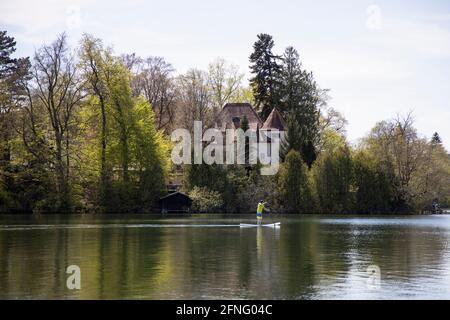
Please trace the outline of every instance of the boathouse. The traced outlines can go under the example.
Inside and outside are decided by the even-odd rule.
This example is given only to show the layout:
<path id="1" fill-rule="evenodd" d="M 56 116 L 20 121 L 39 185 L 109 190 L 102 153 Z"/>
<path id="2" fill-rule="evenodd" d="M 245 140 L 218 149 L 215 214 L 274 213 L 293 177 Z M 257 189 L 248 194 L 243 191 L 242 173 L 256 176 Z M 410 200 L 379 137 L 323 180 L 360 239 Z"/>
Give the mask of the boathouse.
<path id="1" fill-rule="evenodd" d="M 187 195 L 179 191 L 177 191 L 160 198 L 159 202 L 161 213 L 189 213 L 192 203 L 192 199 Z"/>

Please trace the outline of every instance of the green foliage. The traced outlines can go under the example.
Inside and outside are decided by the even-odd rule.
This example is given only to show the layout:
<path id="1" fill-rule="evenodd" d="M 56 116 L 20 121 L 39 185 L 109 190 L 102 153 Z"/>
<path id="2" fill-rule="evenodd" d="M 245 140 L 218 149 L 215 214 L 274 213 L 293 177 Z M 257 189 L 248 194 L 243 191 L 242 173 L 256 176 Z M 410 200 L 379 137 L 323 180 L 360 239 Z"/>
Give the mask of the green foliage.
<path id="1" fill-rule="evenodd" d="M 281 72 L 280 57 L 276 55 L 272 52 L 274 42 L 271 35 L 265 34 L 258 34 L 258 39 L 253 46 L 254 51 L 250 56 L 251 67 L 250 65 L 251 72 L 254 76 L 250 80 L 250 84 L 257 107 L 261 109 L 260 115 L 264 119 L 266 119 L 272 110 L 274 108 L 280 106 L 281 96 Z"/>
<path id="2" fill-rule="evenodd" d="M 104 202 L 99 204 L 107 212 L 150 211 L 154 206 L 159 196 L 163 194 L 166 175 L 169 168 L 169 154 L 170 144 L 161 132 L 156 129 L 153 110 L 147 101 L 142 97 L 132 97 L 129 85 L 129 72 L 117 61 L 109 65 L 110 79 L 106 83 L 109 94 L 105 104 L 107 115 L 108 128 L 106 132 L 107 141 L 105 159 L 105 165 L 108 177 L 106 186 L 102 182 L 101 175 L 102 171 L 101 162 L 102 151 L 101 147 L 102 133 L 98 128 L 98 123 L 101 115 L 95 107 L 99 101 L 96 96 L 91 96 L 82 117 L 87 128 L 84 128 L 85 132 L 92 132 L 92 139 L 84 143 L 85 151 L 87 158 L 87 167 L 91 170 L 89 178 L 99 182 L 97 195 L 103 193 Z"/>
<path id="3" fill-rule="evenodd" d="M 349 147 L 345 146 L 328 153 L 322 154 L 314 165 L 312 170 L 316 195 L 320 212 L 327 213 L 340 213 L 349 212 L 352 208 L 352 196 L 351 192 L 352 174 L 352 164 Z"/>
<path id="4" fill-rule="evenodd" d="M 252 88 L 248 86 L 249 87 L 240 87 L 237 91 L 235 97 L 234 102 L 239 103 L 248 103 L 254 106 L 255 105 L 256 105 L 255 99 L 254 97 Z"/>
<path id="5" fill-rule="evenodd" d="M 281 57 L 273 53 L 274 41 L 270 35 L 259 34 L 250 57 L 252 77 L 249 88 L 240 87 L 242 76 L 235 67 L 220 59 L 209 66 L 209 73 L 193 69 L 175 80 L 172 76 L 173 68 L 161 58 L 148 58 L 145 63 L 133 55 L 123 58 L 115 56 L 111 50 L 103 47 L 101 40 L 84 34 L 77 58 L 71 54 L 63 35 L 50 45 L 37 50 L 33 66 L 27 58 L 13 58 L 16 42 L 0 30 L 0 212 L 56 212 L 67 211 L 112 212 L 150 212 L 164 191 L 166 178 L 171 166 L 169 158 L 171 144 L 160 128 L 184 127 L 192 130 L 193 120 L 202 120 L 206 128 L 211 125 L 216 110 L 225 102 L 250 102 L 258 107 L 264 120 L 275 107 L 284 116 L 287 132 L 281 148 L 283 162 L 277 176 L 259 176 L 259 165 L 185 165 L 185 188 L 194 200 L 194 210 L 201 212 L 254 213 L 258 199 L 266 199 L 273 212 L 368 213 L 389 213 L 419 211 L 434 202 L 450 206 L 450 158 L 437 132 L 429 139 L 418 135 L 410 115 L 378 123 L 358 147 L 350 148 L 341 130 L 346 120 L 331 108 L 324 110 L 326 90 L 320 90 L 312 74 L 303 69 L 297 51 L 289 46 Z M 240 128 L 247 130 L 250 124 L 244 115 Z M 246 141 L 246 160 L 248 156 L 248 145 Z"/>
<path id="6" fill-rule="evenodd" d="M 241 84 L 244 74 L 239 72 L 239 67 L 235 65 L 229 64 L 222 58 L 218 58 L 208 65 L 208 70 L 209 86 L 212 93 L 212 104 L 215 111 L 219 111 L 226 102 L 236 102 L 240 94 Z"/>
<path id="7" fill-rule="evenodd" d="M 355 211 L 362 213 L 390 213 L 392 209 L 391 207 L 393 195 L 392 192 L 392 187 L 388 178 L 385 173 L 373 157 L 364 150 L 360 150 L 353 156 L 354 176 L 355 200 Z"/>
<path id="8" fill-rule="evenodd" d="M 267 207 L 274 213 L 283 212 L 283 199 L 280 194 L 280 189 L 278 185 L 278 175 L 270 176 L 264 176 L 254 173 L 250 175 L 245 186 L 237 196 L 240 206 L 241 213 L 255 213 L 257 204 L 259 200 L 263 199 L 268 202 Z M 255 169 L 254 172 L 259 169 Z"/>
<path id="9" fill-rule="evenodd" d="M 226 183 L 226 173 L 225 169 L 221 166 L 215 164 L 209 165 L 203 163 L 201 164 L 194 164 L 185 166 L 185 183 L 187 190 L 191 190 L 195 187 L 206 187 L 211 190 L 221 192 L 225 189 Z"/>
<path id="10" fill-rule="evenodd" d="M 22 138 L 27 151 L 54 177 L 55 191 L 55 205 L 60 212 L 70 212 L 73 208 L 73 183 L 75 177 L 72 170 L 75 166 L 73 150 L 73 138 L 77 133 L 76 115 L 80 106 L 80 102 L 84 96 L 84 83 L 81 78 L 66 42 L 66 37 L 63 33 L 53 42 L 38 49 L 35 54 L 31 81 L 27 85 L 28 101 L 17 113 L 22 116 L 22 123 L 19 128 L 22 132 Z"/>
<path id="11" fill-rule="evenodd" d="M 257 105 L 264 105 L 261 114 L 263 120 L 276 107 L 286 121 L 286 133 L 285 138 L 282 142 L 281 155 L 282 160 L 290 150 L 298 151 L 310 169 L 317 157 L 316 145 L 319 139 L 319 125 L 320 113 L 319 106 L 325 104 L 311 72 L 302 69 L 297 51 L 292 46 L 286 49 L 282 58 L 272 54 L 273 41 L 270 35 L 258 35 L 259 40 L 254 45 L 254 52 L 251 57 L 251 68 L 256 77 L 250 79 Z M 283 64 L 278 64 L 279 60 Z"/>
<path id="12" fill-rule="evenodd" d="M 291 150 L 287 155 L 285 161 L 280 170 L 279 175 L 280 195 L 285 207 L 286 212 L 293 213 L 305 213 L 313 208 L 312 198 L 306 165 L 304 164 L 300 155 L 297 151 Z"/>
<path id="13" fill-rule="evenodd" d="M 0 212 L 7 212 L 9 211 L 11 207 L 13 207 L 9 192 L 6 189 L 4 183 L 3 184 L 0 180 Z"/>
<path id="14" fill-rule="evenodd" d="M 281 110 L 286 120 L 287 133 L 282 150 L 285 156 L 291 149 L 299 151 L 304 161 L 310 169 L 317 157 L 316 146 L 319 134 L 319 117 L 320 115 L 319 106 L 322 102 L 318 89 L 312 74 L 302 69 L 298 53 L 293 47 L 287 47 L 283 56 L 282 75 L 282 105 Z"/>
<path id="15" fill-rule="evenodd" d="M 130 141 L 131 147 L 132 161 L 134 168 L 138 173 L 138 206 L 141 208 L 146 208 L 150 209 L 164 190 L 164 184 L 169 166 L 169 160 L 168 160 L 170 145 L 161 132 L 156 130 L 153 111 L 147 101 L 141 97 L 134 100 L 133 117 L 134 123 Z"/>
<path id="16" fill-rule="evenodd" d="M 43 167 L 36 163 L 30 163 L 26 166 L 12 164 L 5 168 L 5 171 L 1 172 L 0 189 L 0 212 L 13 213 L 50 212 L 58 212 L 58 200 L 55 196 L 56 192 L 53 179 Z"/>
<path id="17" fill-rule="evenodd" d="M 207 187 L 199 187 L 195 186 L 189 193 L 189 194 L 193 201 L 192 208 L 195 212 L 206 213 L 214 213 L 218 212 L 223 205 L 223 201 L 220 193 L 216 191 L 208 189 Z"/>
<path id="18" fill-rule="evenodd" d="M 433 144 L 441 144 L 442 142 L 442 140 L 437 132 L 435 132 L 432 137 L 431 142 Z"/>
<path id="19" fill-rule="evenodd" d="M 309 170 L 317 157 L 317 152 L 312 140 L 305 139 L 305 137 L 302 132 L 304 132 L 300 123 L 296 118 L 294 114 L 290 113 L 288 116 L 286 123 L 286 131 L 283 139 L 281 143 L 281 159 L 285 160 L 284 159 L 289 151 L 292 150 L 298 151 L 301 155 L 303 160 L 307 165 Z"/>
<path id="20" fill-rule="evenodd" d="M 397 212 L 410 212 L 421 209 L 414 205 L 417 199 L 429 193 L 433 186 L 427 182 L 427 175 L 433 166 L 430 157 L 432 154 L 432 145 L 424 138 L 419 136 L 413 125 L 412 115 L 410 114 L 404 117 L 398 116 L 392 120 L 379 122 L 372 130 L 368 137 L 362 143 L 367 149 L 376 159 L 389 179 L 392 187 L 393 195 L 393 210 Z"/>
<path id="21" fill-rule="evenodd" d="M 450 207 L 450 157 L 448 153 L 441 143 L 432 142 L 429 146 L 428 151 L 427 161 L 422 164 L 410 183 L 413 190 L 420 191 L 412 201 L 412 206 L 417 210 L 422 210 L 430 206 L 434 202 L 438 203 L 442 209 Z"/>
<path id="22" fill-rule="evenodd" d="M 165 186 L 165 181 L 169 167 L 169 158 L 170 144 L 162 132 L 156 129 L 154 112 L 148 101 L 141 96 L 133 97 L 130 85 L 132 75 L 120 59 L 113 57 L 109 51 L 102 48 L 101 43 L 86 35 L 81 55 L 86 77 L 90 80 L 91 95 L 86 100 L 85 108 L 80 112 L 82 126 L 81 130 L 89 139 L 85 139 L 83 143 L 86 167 L 86 180 L 94 182 L 95 188 L 91 188 L 87 194 L 90 201 L 90 207 L 99 208 L 105 212 L 129 212 L 134 211 L 147 212 L 153 209 L 159 196 L 163 194 Z"/>
<path id="23" fill-rule="evenodd" d="M 347 146 L 347 142 L 345 136 L 339 133 L 338 132 L 331 128 L 326 128 L 326 129 L 322 131 L 321 135 L 322 145 L 320 150 L 318 150 L 322 153 L 329 153 L 334 151 L 340 148 L 344 148 Z"/>
<path id="24" fill-rule="evenodd" d="M 25 92 L 25 84 L 30 78 L 29 74 L 30 62 L 28 58 L 13 58 L 12 55 L 15 51 L 16 41 L 7 35 L 6 31 L 0 31 L 0 212 L 30 212 L 36 209 L 46 193 L 52 191 L 50 184 L 51 178 L 46 173 L 42 166 L 31 159 L 23 157 L 21 153 L 23 145 L 18 143 L 20 136 L 18 128 L 20 120 L 19 106 L 24 106 Z M 54 204 L 54 198 L 47 203 Z"/>
<path id="25" fill-rule="evenodd" d="M 245 189 L 250 187 L 249 184 L 249 180 L 245 166 L 239 165 L 227 165 L 226 168 L 226 175 L 224 188 L 222 191 L 224 202 L 224 211 L 232 213 L 245 213 L 249 211 L 245 203 L 241 201 L 240 196 L 245 190 Z"/>

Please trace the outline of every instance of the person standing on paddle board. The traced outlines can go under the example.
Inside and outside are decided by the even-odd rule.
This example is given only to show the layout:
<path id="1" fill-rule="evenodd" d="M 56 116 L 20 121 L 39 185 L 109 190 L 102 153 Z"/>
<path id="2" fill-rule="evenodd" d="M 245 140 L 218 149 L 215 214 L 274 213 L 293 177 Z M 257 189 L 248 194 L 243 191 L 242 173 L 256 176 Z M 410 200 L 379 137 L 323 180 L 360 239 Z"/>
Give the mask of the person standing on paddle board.
<path id="1" fill-rule="evenodd" d="M 257 222 L 258 225 L 261 225 L 263 216 L 262 217 L 263 211 L 269 212 L 269 210 L 265 208 L 266 202 L 265 203 L 262 199 L 258 204 L 257 206 L 257 210 L 256 214 Z"/>

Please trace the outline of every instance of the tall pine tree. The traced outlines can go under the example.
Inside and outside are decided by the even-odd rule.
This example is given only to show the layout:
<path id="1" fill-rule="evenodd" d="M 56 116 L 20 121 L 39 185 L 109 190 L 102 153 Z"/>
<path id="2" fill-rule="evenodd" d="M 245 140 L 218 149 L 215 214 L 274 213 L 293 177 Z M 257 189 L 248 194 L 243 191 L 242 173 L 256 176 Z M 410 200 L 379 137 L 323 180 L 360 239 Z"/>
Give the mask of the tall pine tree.
<path id="1" fill-rule="evenodd" d="M 258 40 L 253 44 L 254 51 L 250 56 L 251 67 L 250 65 L 251 72 L 254 76 L 250 80 L 250 85 L 253 91 L 256 104 L 256 106 L 260 111 L 260 115 L 262 119 L 266 119 L 272 110 L 272 109 L 280 106 L 281 100 L 281 95 L 280 91 L 281 85 L 281 72 L 280 57 L 274 54 L 272 50 L 274 43 L 272 36 L 265 34 L 258 34 Z"/>
<path id="2" fill-rule="evenodd" d="M 12 127 L 14 115 L 13 114 L 17 107 L 24 97 L 24 82 L 28 79 L 29 75 L 30 62 L 28 58 L 13 58 L 12 56 L 16 49 L 16 42 L 13 37 L 8 36 L 6 31 L 0 31 L 0 162 L 10 163 L 11 150 L 10 142 L 15 131 Z"/>
<path id="3" fill-rule="evenodd" d="M 437 132 L 435 132 L 432 137 L 431 142 L 433 144 L 442 144 L 442 140 L 440 136 Z"/>
<path id="4" fill-rule="evenodd" d="M 314 80 L 312 73 L 302 70 L 298 52 L 292 47 L 288 47 L 285 51 L 283 57 L 281 90 L 282 98 L 281 111 L 286 120 L 287 128 L 287 134 L 282 147 L 283 154 L 287 154 L 291 149 L 295 150 L 301 153 L 303 161 L 310 167 L 316 158 L 315 142 L 319 134 L 319 112 L 320 97 L 318 93 L 318 89 Z"/>

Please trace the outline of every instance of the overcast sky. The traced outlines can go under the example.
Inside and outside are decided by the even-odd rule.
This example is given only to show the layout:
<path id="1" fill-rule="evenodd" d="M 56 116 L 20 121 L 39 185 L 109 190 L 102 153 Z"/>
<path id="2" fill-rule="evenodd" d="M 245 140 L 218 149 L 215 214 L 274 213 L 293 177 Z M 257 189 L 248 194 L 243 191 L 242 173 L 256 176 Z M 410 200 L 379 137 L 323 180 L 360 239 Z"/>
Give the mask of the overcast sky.
<path id="1" fill-rule="evenodd" d="M 17 56 L 31 55 L 42 43 L 50 43 L 60 32 L 67 31 L 71 45 L 77 44 L 83 31 L 104 39 L 104 43 L 113 46 L 116 53 L 136 53 L 142 56 L 162 56 L 181 73 L 192 67 L 205 68 L 210 61 L 220 56 L 239 66 L 249 79 L 248 60 L 257 33 L 268 33 L 274 36 L 276 52 L 281 53 L 287 45 L 297 47 L 305 68 L 313 71 L 320 87 L 332 89 L 330 105 L 342 112 L 349 122 L 347 130 L 349 139 L 354 142 L 368 132 L 376 122 L 413 111 L 419 132 L 429 137 L 437 130 L 450 150 L 450 1 L 367 1 L 363 0 L 335 1 L 268 1 L 262 0 L 192 1 L 153 1 L 133 0 L 129 1 L 53 0 L 28 1 L 22 0 L 0 0 L 0 29 L 6 29 L 17 41 Z"/>

